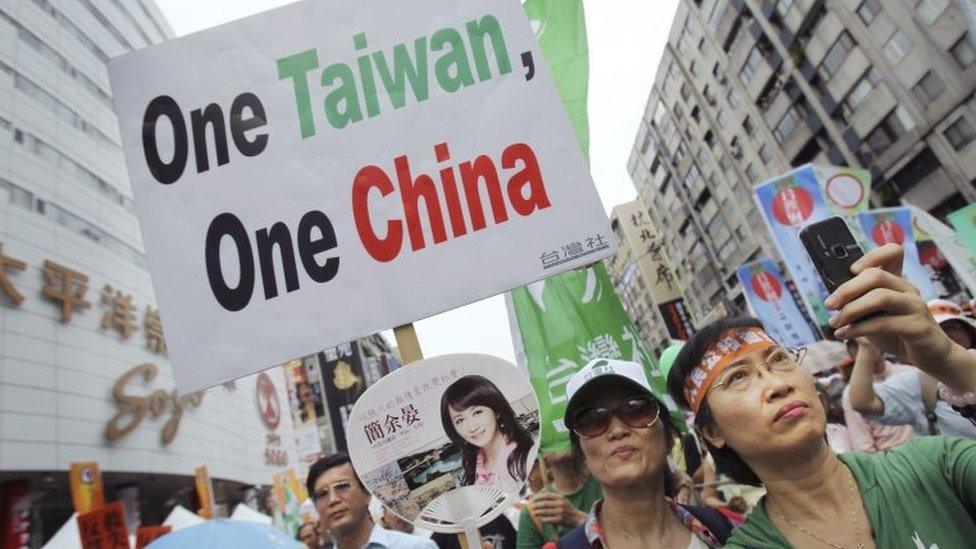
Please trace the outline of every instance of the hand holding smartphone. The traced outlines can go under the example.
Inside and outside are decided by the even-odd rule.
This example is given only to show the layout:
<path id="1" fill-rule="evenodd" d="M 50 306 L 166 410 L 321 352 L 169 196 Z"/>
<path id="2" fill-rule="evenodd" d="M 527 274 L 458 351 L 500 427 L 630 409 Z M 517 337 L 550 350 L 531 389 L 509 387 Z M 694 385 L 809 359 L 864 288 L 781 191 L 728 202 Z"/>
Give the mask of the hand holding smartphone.
<path id="1" fill-rule="evenodd" d="M 850 267 L 864 254 L 843 218 L 835 216 L 803 227 L 799 232 L 799 237 L 829 293 L 833 293 L 840 285 L 854 277 Z"/>

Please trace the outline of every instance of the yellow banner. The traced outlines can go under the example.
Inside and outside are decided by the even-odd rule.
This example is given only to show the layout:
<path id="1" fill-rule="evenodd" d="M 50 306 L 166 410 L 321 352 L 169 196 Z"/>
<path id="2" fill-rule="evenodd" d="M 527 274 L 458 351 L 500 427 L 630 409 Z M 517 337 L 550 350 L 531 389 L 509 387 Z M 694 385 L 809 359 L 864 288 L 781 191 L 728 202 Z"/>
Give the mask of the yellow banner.
<path id="1" fill-rule="evenodd" d="M 71 464 L 70 481 L 70 486 L 74 508 L 78 514 L 83 514 L 105 505 L 102 478 L 97 462 L 75 462 Z"/>

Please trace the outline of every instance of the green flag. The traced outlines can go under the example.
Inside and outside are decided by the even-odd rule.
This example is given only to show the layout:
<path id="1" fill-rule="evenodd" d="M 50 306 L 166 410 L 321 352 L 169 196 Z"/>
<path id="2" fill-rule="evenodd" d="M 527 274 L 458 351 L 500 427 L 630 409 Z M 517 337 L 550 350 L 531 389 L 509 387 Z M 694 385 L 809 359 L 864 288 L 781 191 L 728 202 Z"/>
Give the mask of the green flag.
<path id="1" fill-rule="evenodd" d="M 585 158 L 588 158 L 589 134 L 587 109 L 588 87 L 588 48 L 582 0 L 528 0 L 522 5 L 534 31 L 562 102 L 575 132 Z"/>
<path id="2" fill-rule="evenodd" d="M 598 263 L 586 269 L 568 272 L 511 291 L 508 299 L 518 362 L 527 367 L 534 390 L 540 401 L 541 423 L 541 452 L 565 450 L 569 448 L 569 434 L 562 421 L 567 403 L 565 386 L 571 376 L 590 360 L 597 358 L 609 358 L 634 361 L 643 364 L 653 390 L 673 410 L 677 409 L 674 402 L 666 393 L 666 382 L 623 309 L 602 263 Z M 672 417 L 679 420 L 682 414 L 675 412 Z"/>

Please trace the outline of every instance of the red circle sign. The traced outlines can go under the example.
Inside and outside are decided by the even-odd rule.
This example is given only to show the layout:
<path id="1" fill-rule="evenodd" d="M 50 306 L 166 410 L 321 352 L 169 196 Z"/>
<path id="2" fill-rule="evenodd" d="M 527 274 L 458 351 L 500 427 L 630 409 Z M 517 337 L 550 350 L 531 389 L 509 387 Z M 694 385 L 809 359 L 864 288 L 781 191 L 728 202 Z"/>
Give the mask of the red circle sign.
<path id="1" fill-rule="evenodd" d="M 767 272 L 763 271 L 756 274 L 751 281 L 751 285 L 754 292 L 760 299 L 769 302 L 778 301 L 782 295 L 782 288 L 778 278 Z"/>
<path id="2" fill-rule="evenodd" d="M 900 224 L 893 220 L 889 219 L 879 221 L 872 229 L 871 236 L 875 243 L 880 246 L 890 243 L 903 244 L 905 240 L 905 232 Z"/>
<path id="3" fill-rule="evenodd" d="M 813 199 L 808 191 L 802 188 L 796 187 L 783 189 L 773 198 L 772 205 L 773 213 L 775 218 L 780 224 L 788 226 L 796 226 L 801 224 L 811 216 L 814 208 Z"/>
<path id="4" fill-rule="evenodd" d="M 256 391 L 256 400 L 261 419 L 265 426 L 269 430 L 274 430 L 279 426 L 281 417 L 281 410 L 279 398 L 273 382 L 267 374 L 262 372 L 257 376 Z"/>

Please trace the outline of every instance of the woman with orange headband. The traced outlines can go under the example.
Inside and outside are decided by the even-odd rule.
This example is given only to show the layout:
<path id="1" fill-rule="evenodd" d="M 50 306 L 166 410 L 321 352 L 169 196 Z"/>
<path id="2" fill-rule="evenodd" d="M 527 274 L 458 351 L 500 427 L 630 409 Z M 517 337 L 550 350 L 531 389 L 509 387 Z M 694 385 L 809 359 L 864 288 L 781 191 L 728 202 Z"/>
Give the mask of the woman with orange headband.
<path id="1" fill-rule="evenodd" d="M 688 341 L 677 358 L 669 376 L 670 394 L 695 413 L 695 423 L 721 471 L 743 483 L 766 486 L 767 494 L 729 541 L 728 547 L 939 547 L 971 547 L 976 535 L 976 441 L 946 436 L 916 438 L 884 454 L 832 453 L 825 439 L 826 419 L 810 374 L 800 367 L 802 353 L 780 347 L 755 319 L 724 319 L 703 328 Z M 873 344 L 915 364 L 940 381 L 961 401 L 969 399 L 976 388 L 976 357 L 952 341 L 939 328 L 915 289 L 900 276 L 902 248 L 891 245 L 872 251 L 852 266 L 855 277 L 840 287 L 825 303 L 839 313 L 830 321 L 838 338 L 867 337 Z"/>

